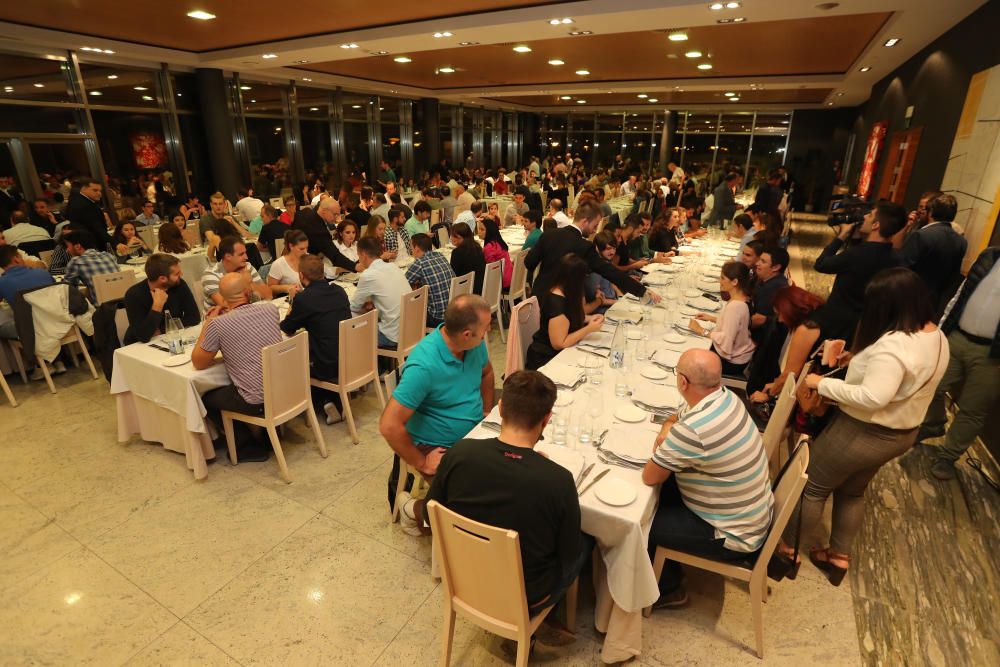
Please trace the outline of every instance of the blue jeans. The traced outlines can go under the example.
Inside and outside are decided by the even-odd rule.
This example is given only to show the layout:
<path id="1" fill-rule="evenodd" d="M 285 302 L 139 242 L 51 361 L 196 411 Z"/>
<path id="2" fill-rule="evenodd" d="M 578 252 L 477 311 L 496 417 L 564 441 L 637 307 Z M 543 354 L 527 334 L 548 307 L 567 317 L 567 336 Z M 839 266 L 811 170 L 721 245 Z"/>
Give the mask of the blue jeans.
<path id="1" fill-rule="evenodd" d="M 558 604 L 564 597 L 568 589 L 580 574 L 587 559 L 593 551 L 596 543 L 595 538 L 585 533 L 581 533 L 581 546 L 579 555 L 563 573 L 553 590 L 549 595 L 533 604 L 529 603 L 529 613 L 533 614 L 548 606 Z"/>
<path id="2" fill-rule="evenodd" d="M 398 342 L 390 340 L 380 329 L 378 332 L 378 347 L 384 349 L 396 350 Z"/>

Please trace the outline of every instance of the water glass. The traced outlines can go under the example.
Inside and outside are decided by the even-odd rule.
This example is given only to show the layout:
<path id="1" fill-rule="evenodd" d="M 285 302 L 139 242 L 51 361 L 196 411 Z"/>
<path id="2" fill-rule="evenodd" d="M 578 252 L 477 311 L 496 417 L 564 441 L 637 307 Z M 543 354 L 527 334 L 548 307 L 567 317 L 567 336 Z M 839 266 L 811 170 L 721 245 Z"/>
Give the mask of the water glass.
<path id="1" fill-rule="evenodd" d="M 593 439 L 593 420 L 588 414 L 584 413 L 580 415 L 578 422 L 578 432 L 577 439 L 580 445 L 592 443 Z"/>
<path id="2" fill-rule="evenodd" d="M 625 398 L 628 394 L 628 373 L 627 368 L 623 366 L 622 368 L 617 371 L 615 379 L 615 396 L 619 398 Z"/>
<path id="3" fill-rule="evenodd" d="M 635 342 L 635 359 L 638 361 L 645 361 L 648 357 L 648 339 L 644 337 L 636 341 Z"/>
<path id="4" fill-rule="evenodd" d="M 553 419 L 553 427 L 552 436 L 554 444 L 559 445 L 565 445 L 567 440 L 568 420 L 567 416 L 561 413 L 555 415 Z"/>

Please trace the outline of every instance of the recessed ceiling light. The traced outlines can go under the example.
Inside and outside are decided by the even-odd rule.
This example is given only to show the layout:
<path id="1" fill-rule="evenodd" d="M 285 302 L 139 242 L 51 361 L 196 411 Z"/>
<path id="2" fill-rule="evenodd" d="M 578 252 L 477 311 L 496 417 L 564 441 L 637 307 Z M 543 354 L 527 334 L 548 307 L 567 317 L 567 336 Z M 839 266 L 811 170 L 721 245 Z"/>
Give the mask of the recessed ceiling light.
<path id="1" fill-rule="evenodd" d="M 726 97 L 734 97 L 735 95 L 735 93 L 731 92 L 725 92 L 724 95 Z"/>
<path id="2" fill-rule="evenodd" d="M 195 11 L 188 12 L 187 16 L 194 19 L 203 20 L 212 20 L 216 18 L 216 15 L 210 13 L 202 10 L 193 10 Z"/>
<path id="3" fill-rule="evenodd" d="M 574 22 L 572 18 L 563 18 L 561 19 L 551 19 L 549 22 L 550 25 L 571 24 Z"/>
<path id="4" fill-rule="evenodd" d="M 437 71 L 440 73 L 446 73 L 446 74 L 455 72 L 454 68 L 450 66 L 442 66 L 444 67 L 440 67 Z"/>
<path id="5" fill-rule="evenodd" d="M 114 80 L 118 78 L 118 75 L 115 75 L 111 74 L 113 75 L 109 75 L 106 77 L 110 80 Z"/>
<path id="6" fill-rule="evenodd" d="M 398 63 L 408 63 L 412 62 L 411 58 L 404 56 L 398 56 L 394 58 L 394 61 Z"/>
<path id="7" fill-rule="evenodd" d="M 251 90 L 252 87 L 248 85 L 241 85 L 240 88 L 242 90 Z M 136 90 L 145 90 L 145 88 L 141 88 L 137 87 Z"/>
<path id="8" fill-rule="evenodd" d="M 730 97 L 729 100 L 731 102 L 737 102 L 741 99 L 738 97 Z"/>
<path id="9" fill-rule="evenodd" d="M 885 42 L 884 45 L 886 47 L 891 47 L 898 43 L 900 40 L 900 38 L 891 38 Z"/>
<path id="10" fill-rule="evenodd" d="M 835 94 L 837 97 L 841 97 L 845 94 L 843 92 L 839 92 Z"/>
<path id="11" fill-rule="evenodd" d="M 834 104 L 833 102 L 829 102 L 828 101 L 827 106 L 833 106 Z"/>
<path id="12" fill-rule="evenodd" d="M 178 97 L 182 97 L 182 93 L 178 93 L 180 92 L 176 93 L 177 98 Z"/>
<path id="13" fill-rule="evenodd" d="M 699 70 L 711 70 L 713 66 L 709 63 L 702 63 L 697 66 Z"/>
<path id="14" fill-rule="evenodd" d="M 673 32 L 668 35 L 668 39 L 675 42 L 686 41 L 688 40 L 688 35 L 683 32 Z"/>
<path id="15" fill-rule="evenodd" d="M 592 31 L 587 30 L 584 30 L 580 31 L 573 31 L 569 32 L 569 35 L 574 36 L 592 35 Z"/>
<path id="16" fill-rule="evenodd" d="M 859 71 L 862 72 L 867 72 L 871 70 L 871 67 L 869 66 L 862 66 Z"/>
<path id="17" fill-rule="evenodd" d="M 147 101 L 152 101 L 154 98 L 150 96 L 146 95 L 144 95 L 143 97 L 142 95 L 142 100 Z"/>
<path id="18" fill-rule="evenodd" d="M 262 54 L 262 58 L 267 59 L 274 59 L 278 57 L 277 54 L 272 53 Z"/>
<path id="19" fill-rule="evenodd" d="M 360 109 L 361 107 L 361 105 L 352 105 L 351 109 Z"/>
<path id="20" fill-rule="evenodd" d="M 575 101 L 579 104 L 585 104 L 588 102 L 585 100 L 580 99 Z"/>
<path id="21" fill-rule="evenodd" d="M 307 82 L 311 82 L 312 80 L 312 79 L 307 77 L 303 77 L 302 81 Z"/>
<path id="22" fill-rule="evenodd" d="M 781 123 L 784 124 L 789 124 L 789 121 L 787 120 L 782 120 Z"/>
<path id="23" fill-rule="evenodd" d="M 686 58 L 698 58 L 702 57 L 703 53 L 700 51 L 696 50 L 692 50 L 685 53 Z"/>
<path id="24" fill-rule="evenodd" d="M 250 101 L 251 103 L 255 103 L 258 101 L 255 99 L 251 99 Z"/>
<path id="25" fill-rule="evenodd" d="M 44 84 L 40 83 L 34 83 L 33 86 L 37 88 L 44 88 Z"/>
<path id="26" fill-rule="evenodd" d="M 648 98 L 648 95 L 643 93 L 644 94 L 638 94 L 637 97 L 641 99 L 645 99 Z"/>
<path id="27" fill-rule="evenodd" d="M 143 86 L 135 86 L 133 89 L 137 91 L 144 91 L 148 90 L 148 88 Z M 249 86 L 245 87 L 246 88 L 240 87 L 244 89 L 249 89 Z"/>
<path id="28" fill-rule="evenodd" d="M 548 64 L 555 66 L 560 66 L 565 64 L 564 60 L 558 59 L 552 59 L 548 61 Z"/>
<path id="29" fill-rule="evenodd" d="M 564 95 L 559 98 L 563 100 L 568 100 L 572 99 L 572 97 L 568 95 Z"/>
<path id="30" fill-rule="evenodd" d="M 732 19 L 733 24 L 734 23 L 741 23 L 746 21 L 745 17 L 737 17 Z"/>
<path id="31" fill-rule="evenodd" d="M 586 69 L 580 69 L 575 71 L 576 74 L 582 76 L 586 76 L 590 74 L 590 71 Z"/>
<path id="32" fill-rule="evenodd" d="M 648 101 L 650 103 L 654 103 L 658 102 L 658 99 L 656 98 L 649 98 Z"/>
<path id="33" fill-rule="evenodd" d="M 479 42 L 475 41 L 462 41 L 464 42 L 460 42 L 460 46 L 464 46 L 479 45 Z"/>
<path id="34" fill-rule="evenodd" d="M 346 43 L 340 45 L 340 48 L 345 49 L 354 49 L 359 48 L 359 45 L 355 43 Z"/>
<path id="35" fill-rule="evenodd" d="M 100 96 L 104 94 L 100 91 L 93 90 L 95 91 L 91 91 L 88 93 L 92 96 Z"/>
<path id="36" fill-rule="evenodd" d="M 375 55 L 380 56 L 389 54 L 388 53 L 388 51 L 382 50 L 380 50 L 375 52 Z"/>
<path id="37" fill-rule="evenodd" d="M 304 64 L 310 62 L 307 60 L 297 60 L 296 59 L 295 64 Z"/>
<path id="38" fill-rule="evenodd" d="M 442 38 L 454 36 L 452 35 L 454 34 L 448 31 L 444 31 L 442 32 L 437 32 L 433 34 L 434 39 L 435 38 Z"/>
<path id="39" fill-rule="evenodd" d="M 710 10 L 717 11 L 721 10 L 725 7 L 724 3 L 718 2 L 712 4 L 708 6 Z"/>
<path id="40" fill-rule="evenodd" d="M 315 112 L 319 111 L 319 108 L 317 107 L 310 107 L 308 111 Z"/>
<path id="41" fill-rule="evenodd" d="M 728 9 L 735 9 L 740 7 L 741 6 L 740 2 L 739 2 L 731 1 L 733 2 L 728 2 L 725 4 L 725 8 Z"/>
<path id="42" fill-rule="evenodd" d="M 513 51 L 520 53 L 527 53 L 533 51 L 530 47 L 526 45 L 520 45 L 513 47 Z"/>

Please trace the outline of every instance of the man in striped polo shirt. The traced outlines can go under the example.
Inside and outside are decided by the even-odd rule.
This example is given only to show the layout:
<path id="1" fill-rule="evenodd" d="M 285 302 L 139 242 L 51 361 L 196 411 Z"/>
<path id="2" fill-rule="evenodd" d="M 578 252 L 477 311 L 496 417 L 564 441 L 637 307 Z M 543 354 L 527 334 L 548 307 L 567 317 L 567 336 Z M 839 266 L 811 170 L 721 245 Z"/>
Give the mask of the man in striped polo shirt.
<path id="1" fill-rule="evenodd" d="M 677 364 L 677 387 L 685 403 L 676 417 L 666 422 L 656 440 L 653 456 L 643 469 L 643 481 L 649 485 L 662 484 L 658 508 L 651 527 L 649 545 L 651 557 L 660 546 L 717 560 L 739 561 L 750 557 L 763 546 L 772 519 L 773 501 L 768 471 L 768 464 L 761 437 L 743 403 L 726 387 L 721 386 L 721 360 L 713 351 L 690 350 L 682 354 Z M 679 564 L 667 560 L 660 582 L 661 595 L 654 607 L 676 607 L 688 602 Z"/>

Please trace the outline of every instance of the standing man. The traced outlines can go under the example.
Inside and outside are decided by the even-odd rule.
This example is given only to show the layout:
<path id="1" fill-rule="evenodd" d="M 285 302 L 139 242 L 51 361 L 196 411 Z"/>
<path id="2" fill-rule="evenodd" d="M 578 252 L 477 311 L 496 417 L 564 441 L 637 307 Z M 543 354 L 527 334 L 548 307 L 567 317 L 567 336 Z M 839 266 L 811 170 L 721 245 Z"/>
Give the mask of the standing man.
<path id="1" fill-rule="evenodd" d="M 737 172 L 730 172 L 714 191 L 714 204 L 709 218 L 704 226 L 709 227 L 716 223 L 721 226 L 724 221 L 733 219 L 739 207 L 735 200 L 735 193 L 742 181 L 742 177 Z"/>
<path id="2" fill-rule="evenodd" d="M 902 265 L 912 270 L 920 276 L 928 287 L 936 315 L 940 315 L 960 278 L 961 265 L 967 251 L 968 241 L 957 233 L 951 224 L 957 213 L 957 201 L 953 195 L 942 194 L 931 201 L 927 210 L 927 224 L 907 237 L 903 243 L 901 253 Z"/>
<path id="3" fill-rule="evenodd" d="M 484 338 L 490 327 L 491 316 L 488 304 L 479 295 L 461 295 L 451 302 L 446 311 L 444 325 L 422 339 L 407 358 L 400 381 L 380 419 L 380 431 L 395 454 L 393 468 L 388 481 L 388 499 L 390 507 L 394 506 L 400 458 L 426 478 L 433 477 L 446 450 L 467 435 L 492 409 L 494 398 L 494 374 Z"/>
<path id="4" fill-rule="evenodd" d="M 987 416 L 997 405 L 997 397 L 1000 393 L 1000 261 L 1000 245 L 984 249 L 970 269 L 967 277 L 946 310 L 941 327 L 948 337 L 950 361 L 918 433 L 916 442 L 946 434 L 945 392 L 950 393 L 958 405 L 958 412 L 947 432 L 944 445 L 938 449 L 931 471 L 936 478 L 946 480 L 954 478 L 956 462 L 981 432 Z M 955 394 L 961 384 L 960 394 Z"/>
<path id="5" fill-rule="evenodd" d="M 781 186 L 782 180 L 782 173 L 777 169 L 773 169 L 768 172 L 766 183 L 758 188 L 754 202 L 759 212 L 766 212 L 781 219 L 780 207 L 784 192 Z"/>
<path id="6" fill-rule="evenodd" d="M 98 180 L 92 178 L 81 180 L 78 191 L 70 193 L 65 213 L 65 217 L 82 229 L 88 231 L 93 239 L 96 248 L 102 251 L 106 249 L 111 241 L 108 232 L 110 220 L 102 207 L 101 202 L 103 186 Z"/>
<path id="7" fill-rule="evenodd" d="M 147 258 L 145 266 L 146 280 L 135 284 L 125 294 L 124 303 L 129 325 L 124 337 L 125 346 L 138 341 L 145 343 L 166 330 L 164 312 L 169 311 L 171 317 L 180 319 L 185 327 L 193 326 L 201 322 L 201 311 L 182 274 L 179 260 L 171 254 L 157 253 Z"/>
<path id="8" fill-rule="evenodd" d="M 336 199 L 331 196 L 320 201 L 315 209 L 303 209 L 297 212 L 292 228 L 302 231 L 308 236 L 310 253 L 323 255 L 329 259 L 333 266 L 347 272 L 353 272 L 357 270 L 357 264 L 343 255 L 332 240 L 330 229 L 337 225 L 340 212 L 340 206 Z"/>
<path id="9" fill-rule="evenodd" d="M 385 193 L 388 189 L 388 183 L 394 183 L 397 181 L 397 177 L 394 171 L 388 162 L 383 159 L 380 164 L 380 173 L 377 182 Z"/>

